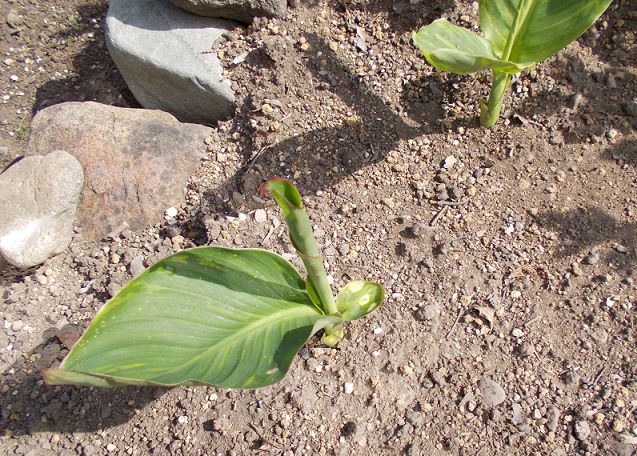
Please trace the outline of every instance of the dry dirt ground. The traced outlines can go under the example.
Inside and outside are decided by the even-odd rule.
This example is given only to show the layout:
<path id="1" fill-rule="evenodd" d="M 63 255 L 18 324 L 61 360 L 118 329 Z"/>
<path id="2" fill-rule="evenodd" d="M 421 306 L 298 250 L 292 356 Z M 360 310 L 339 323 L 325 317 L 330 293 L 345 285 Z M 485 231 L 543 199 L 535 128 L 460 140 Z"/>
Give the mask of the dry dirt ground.
<path id="1" fill-rule="evenodd" d="M 634 271 L 637 259 L 637 53 L 635 49 L 637 9 L 631 0 L 616 0 L 598 23 L 564 51 L 516 79 L 506 100 L 504 119 L 491 131 L 478 127 L 478 99 L 488 93 L 489 76 L 461 77 L 434 71 L 410 42 L 411 31 L 441 16 L 476 29 L 476 6 L 467 1 L 342 0 L 302 2 L 283 19 L 257 21 L 252 27 L 237 27 L 216 49 L 239 96 L 235 118 L 216 125 L 200 168 L 188 184 L 186 200 L 175 219 L 93 244 L 76 239 L 68 251 L 27 272 L 6 268 L 0 277 L 1 454 L 346 455 L 571 455 L 632 455 L 637 447 L 637 294 Z M 56 365 L 66 352 L 70 333 L 84 328 L 112 291 L 130 279 L 130 264 L 141 255 L 147 266 L 170 253 L 192 245 L 261 246 L 283 254 L 292 252 L 275 205 L 257 198 L 255 188 L 262 179 L 277 175 L 293 179 L 305 196 L 335 288 L 357 278 L 382 281 L 388 296 L 382 309 L 348 327 L 348 337 L 335 349 L 326 349 L 313 338 L 295 360 L 287 378 L 274 386 L 250 392 L 207 388 L 122 388 L 114 390 L 46 386 L 37 373 L 40 368 Z M 32 114 L 43 107 L 68 100 L 93 100 L 121 106 L 137 106 L 106 52 L 102 27 L 107 3 L 75 0 L 6 0 L 0 3 L 0 165 L 5 166 L 25 151 Z M 488 378 L 503 388 L 504 396 L 480 388 Z M 254 210 L 265 208 L 268 219 L 255 221 Z"/>

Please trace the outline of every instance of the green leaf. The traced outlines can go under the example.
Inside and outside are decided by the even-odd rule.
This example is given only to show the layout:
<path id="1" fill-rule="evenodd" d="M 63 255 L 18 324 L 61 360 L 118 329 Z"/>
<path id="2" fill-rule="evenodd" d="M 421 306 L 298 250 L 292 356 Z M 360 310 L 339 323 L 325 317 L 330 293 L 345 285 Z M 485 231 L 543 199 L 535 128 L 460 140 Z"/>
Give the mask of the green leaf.
<path id="1" fill-rule="evenodd" d="M 488 41 L 474 33 L 468 30 L 453 24 L 444 19 L 439 19 L 426 26 L 422 27 L 419 31 L 413 34 L 413 39 L 415 43 L 421 50 L 429 62 L 434 66 L 442 70 L 459 74 L 468 74 L 482 70 L 491 69 L 506 72 L 517 72 L 523 69 L 513 63 L 501 60 L 494 54 Z"/>
<path id="2" fill-rule="evenodd" d="M 384 292 L 380 284 L 373 282 L 359 281 L 355 281 L 346 285 L 338 294 L 336 300 L 336 304 L 339 312 L 344 320 L 356 320 L 368 314 L 380 306 L 384 299 Z"/>
<path id="3" fill-rule="evenodd" d="M 341 320 L 325 316 L 308 297 L 303 279 L 289 262 L 277 255 L 263 250 L 206 247 L 186 250 L 160 261 L 132 281 L 101 309 L 87 330 L 65 359 L 58 370 L 49 370 L 42 373 L 50 384 L 72 383 L 99 386 L 112 386 L 118 384 L 149 385 L 186 385 L 202 384 L 238 388 L 255 388 L 275 383 L 285 375 L 294 356 L 310 336 L 319 329 Z"/>
<path id="4" fill-rule="evenodd" d="M 607 8 L 613 0 L 480 0 L 480 17 L 481 27 L 497 58 L 514 62 L 522 68 L 529 67 L 555 54 L 586 31 Z"/>

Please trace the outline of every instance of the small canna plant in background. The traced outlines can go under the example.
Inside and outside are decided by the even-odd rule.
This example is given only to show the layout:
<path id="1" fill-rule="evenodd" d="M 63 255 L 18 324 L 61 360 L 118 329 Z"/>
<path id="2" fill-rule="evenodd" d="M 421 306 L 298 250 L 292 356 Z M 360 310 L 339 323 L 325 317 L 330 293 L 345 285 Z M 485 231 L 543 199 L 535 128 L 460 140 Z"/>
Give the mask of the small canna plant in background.
<path id="1" fill-rule="evenodd" d="M 512 75 L 533 67 L 538 63 L 555 54 L 584 33 L 607 8 L 613 0 L 479 0 L 480 23 L 484 38 L 464 28 L 455 25 L 444 19 L 437 20 L 414 33 L 413 40 L 433 66 L 442 70 L 463 75 L 491 69 L 493 77 L 489 101 L 480 101 L 481 112 L 480 117 L 481 126 L 492 127 L 498 120 L 506 91 L 510 84 Z"/>
<path id="2" fill-rule="evenodd" d="M 103 307 L 57 369 L 46 369 L 41 372 L 48 384 L 74 384 L 107 387 L 122 385 L 151 385 L 155 386 L 204 385 L 234 388 L 257 388 L 275 383 L 284 377 L 295 355 L 309 338 L 320 329 L 324 329 L 323 342 L 334 347 L 344 336 L 344 321 L 359 319 L 379 307 L 385 297 L 379 283 L 355 281 L 345 286 L 334 299 L 312 230 L 298 190 L 287 180 L 273 178 L 263 185 L 262 192 L 271 194 L 280 207 L 289 230 L 291 241 L 307 270 L 306 280 L 287 260 L 278 255 L 261 249 L 232 249 L 217 247 L 202 247 L 185 250 L 161 260 L 134 279 Z"/>

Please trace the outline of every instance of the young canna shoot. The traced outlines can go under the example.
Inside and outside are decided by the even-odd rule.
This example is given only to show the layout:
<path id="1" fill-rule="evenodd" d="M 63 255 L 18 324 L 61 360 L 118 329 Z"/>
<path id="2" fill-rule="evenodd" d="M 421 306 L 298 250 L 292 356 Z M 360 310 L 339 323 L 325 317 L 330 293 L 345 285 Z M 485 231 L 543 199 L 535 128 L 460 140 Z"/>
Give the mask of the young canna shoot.
<path id="1" fill-rule="evenodd" d="M 444 19 L 437 20 L 413 34 L 413 40 L 433 66 L 442 70 L 462 75 L 491 69 L 493 77 L 491 91 L 488 101 L 480 101 L 481 110 L 480 121 L 483 127 L 493 126 L 499 117 L 504 97 L 511 80 L 511 76 L 535 65 L 558 52 L 585 32 L 606 9 L 613 0 L 479 0 L 480 23 L 484 38 L 468 30 L 453 24 Z"/>
<path id="2" fill-rule="evenodd" d="M 134 279 L 103 307 L 57 369 L 45 369 L 42 374 L 49 384 L 74 384 L 107 387 L 122 385 L 153 385 L 157 386 L 206 385 L 233 388 L 257 388 L 275 383 L 284 377 L 296 353 L 313 334 L 324 329 L 323 342 L 334 347 L 343 337 L 343 322 L 363 317 L 383 304 L 384 292 L 378 283 L 355 281 L 345 286 L 334 299 L 300 194 L 291 183 L 282 179 L 273 179 L 264 184 L 261 191 L 271 194 L 280 207 L 288 226 L 292 243 L 306 267 L 307 275 L 305 280 L 290 263 L 280 256 L 264 250 L 203 247 L 185 250 L 161 260 Z"/>

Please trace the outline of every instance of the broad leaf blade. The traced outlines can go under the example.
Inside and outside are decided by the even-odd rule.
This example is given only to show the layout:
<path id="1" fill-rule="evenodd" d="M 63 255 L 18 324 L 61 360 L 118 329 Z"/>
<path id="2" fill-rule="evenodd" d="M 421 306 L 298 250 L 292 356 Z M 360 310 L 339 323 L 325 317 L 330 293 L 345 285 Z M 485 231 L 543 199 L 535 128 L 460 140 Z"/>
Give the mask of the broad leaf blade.
<path id="1" fill-rule="evenodd" d="M 491 69 L 508 72 L 517 72 L 521 70 L 514 64 L 498 59 L 491 49 L 490 42 L 468 30 L 453 24 L 444 19 L 439 19 L 426 26 L 422 27 L 419 31 L 413 34 L 413 40 L 423 53 L 429 62 L 434 66 L 442 70 L 458 74 L 468 74 L 483 70 Z"/>
<path id="2" fill-rule="evenodd" d="M 529 67 L 555 54 L 586 31 L 607 8 L 613 0 L 480 0 L 480 17 L 481 27 L 486 37 L 491 43 L 495 57 L 513 62 L 524 68 Z"/>
<path id="3" fill-rule="evenodd" d="M 155 385 L 203 384 L 237 388 L 254 388 L 271 384 L 284 377 L 295 354 L 314 332 L 336 320 L 327 317 L 312 303 L 305 290 L 305 283 L 293 266 L 278 255 L 258 249 L 230 249 L 208 247 L 186 250 L 160 261 L 131 282 L 100 310 L 86 332 L 73 348 L 58 370 L 43 372 L 49 383 L 73 383 L 107 386 L 118 384 Z"/>
<path id="4" fill-rule="evenodd" d="M 384 298 L 384 291 L 379 283 L 362 281 L 354 281 L 346 285 L 338 294 L 336 300 L 337 309 L 344 320 L 356 320 L 370 313 L 374 310 L 382 305 Z"/>

